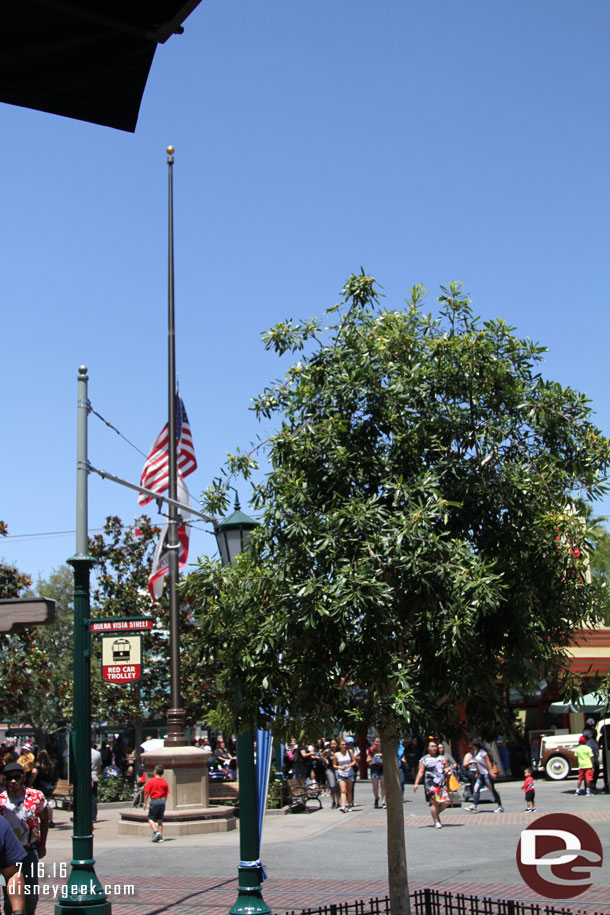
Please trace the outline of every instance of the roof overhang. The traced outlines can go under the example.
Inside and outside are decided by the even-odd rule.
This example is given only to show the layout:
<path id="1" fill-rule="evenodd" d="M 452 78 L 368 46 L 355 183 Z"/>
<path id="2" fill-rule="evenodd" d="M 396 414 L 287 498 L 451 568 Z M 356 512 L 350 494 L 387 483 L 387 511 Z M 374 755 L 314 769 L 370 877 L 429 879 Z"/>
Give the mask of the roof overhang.
<path id="1" fill-rule="evenodd" d="M 141 100 L 157 45 L 182 30 L 182 23 L 202 0 L 7 0 L 0 15 L 0 101 L 133 132 L 136 126 Z"/>

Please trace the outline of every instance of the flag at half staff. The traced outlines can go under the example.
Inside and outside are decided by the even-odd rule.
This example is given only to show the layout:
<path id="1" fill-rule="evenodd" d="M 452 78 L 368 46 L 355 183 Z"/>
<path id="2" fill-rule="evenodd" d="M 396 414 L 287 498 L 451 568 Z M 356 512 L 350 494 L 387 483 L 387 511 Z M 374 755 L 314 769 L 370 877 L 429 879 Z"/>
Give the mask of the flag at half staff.
<path id="1" fill-rule="evenodd" d="M 168 450 L 168 424 L 166 423 L 162 431 L 153 444 L 142 471 L 140 485 L 157 493 L 163 493 L 168 489 L 169 483 Z M 196 469 L 197 465 L 188 417 L 180 395 L 177 391 L 176 396 L 176 458 L 178 474 L 184 478 Z M 138 499 L 138 503 L 143 506 L 152 501 L 152 497 L 140 492 Z"/>
<path id="2" fill-rule="evenodd" d="M 149 592 L 154 602 L 158 601 L 163 591 L 164 577 L 169 571 L 169 555 L 168 538 L 169 524 L 166 520 L 161 533 L 159 541 L 155 549 L 151 571 L 148 582 Z M 189 532 L 184 517 L 177 529 L 179 545 L 178 560 L 178 569 L 183 568 L 187 562 L 189 545 Z M 179 473 L 177 479 L 177 491 L 178 501 L 186 506 L 190 506 L 190 497 Z M 187 510 L 181 510 L 183 515 L 188 514 Z"/>

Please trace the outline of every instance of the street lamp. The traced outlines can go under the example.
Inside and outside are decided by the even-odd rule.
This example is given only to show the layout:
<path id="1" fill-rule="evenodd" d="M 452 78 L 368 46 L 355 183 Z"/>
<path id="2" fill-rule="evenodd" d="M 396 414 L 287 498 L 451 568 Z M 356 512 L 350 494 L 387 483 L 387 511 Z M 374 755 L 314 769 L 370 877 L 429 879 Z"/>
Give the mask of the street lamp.
<path id="1" fill-rule="evenodd" d="M 259 524 L 241 511 L 238 495 L 236 495 L 233 515 L 215 525 L 215 534 L 223 566 L 230 565 L 246 546 L 253 531 Z"/>
<path id="2" fill-rule="evenodd" d="M 260 860 L 260 842 L 257 809 L 256 773 L 254 763 L 254 728 L 250 727 L 245 732 L 238 734 L 237 743 L 238 775 L 239 782 L 240 858 L 238 869 L 238 897 L 230 911 L 230 915 L 271 915 L 271 911 L 262 898 L 262 866 Z M 233 514 L 215 525 L 215 534 L 223 566 L 230 565 L 247 545 L 252 532 L 257 526 L 257 522 L 241 512 L 237 494 Z"/>
<path id="3" fill-rule="evenodd" d="M 75 802 L 73 826 L 71 871 L 55 909 L 55 915 L 111 915 L 111 905 L 94 870 L 91 795 L 91 725 L 90 670 L 91 660 L 90 607 L 90 573 L 95 561 L 88 551 L 88 486 L 87 417 L 89 409 L 87 367 L 80 366 L 78 372 L 77 443 L 76 554 L 68 561 L 74 569 L 74 624 L 73 727 L 70 738 L 71 774 L 75 781 Z"/>

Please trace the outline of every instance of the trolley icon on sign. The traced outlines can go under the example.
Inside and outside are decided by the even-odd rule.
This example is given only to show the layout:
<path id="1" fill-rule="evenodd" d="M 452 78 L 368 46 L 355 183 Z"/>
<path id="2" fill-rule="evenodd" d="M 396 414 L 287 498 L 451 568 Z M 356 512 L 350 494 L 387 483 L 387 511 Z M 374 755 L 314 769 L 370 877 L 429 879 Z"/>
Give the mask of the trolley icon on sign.
<path id="1" fill-rule="evenodd" d="M 102 636 L 101 643 L 102 678 L 107 682 L 115 684 L 127 684 L 138 680 L 141 675 L 141 634 L 128 635 L 130 636 L 114 635 Z"/>
<path id="2" fill-rule="evenodd" d="M 129 662 L 131 655 L 131 644 L 129 640 L 122 638 L 116 638 L 112 644 L 112 658 L 114 662 Z"/>

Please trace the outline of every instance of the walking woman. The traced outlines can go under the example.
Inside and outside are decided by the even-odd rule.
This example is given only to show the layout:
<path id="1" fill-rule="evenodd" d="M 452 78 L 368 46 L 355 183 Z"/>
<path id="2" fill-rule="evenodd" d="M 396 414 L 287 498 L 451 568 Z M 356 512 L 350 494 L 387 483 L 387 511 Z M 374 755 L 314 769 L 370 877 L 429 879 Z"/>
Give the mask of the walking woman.
<path id="1" fill-rule="evenodd" d="M 415 793 L 423 777 L 426 795 L 429 799 L 434 828 L 443 828 L 440 819 L 440 814 L 449 804 L 449 797 L 446 782 L 449 769 L 446 759 L 440 756 L 437 740 L 431 738 L 428 743 L 427 753 L 420 759 L 413 789 Z"/>
<path id="2" fill-rule="evenodd" d="M 355 776 L 355 758 L 352 750 L 347 748 L 346 740 L 342 739 L 339 745 L 339 750 L 334 754 L 333 761 L 333 767 L 336 773 L 339 784 L 341 800 L 340 810 L 344 813 L 351 809 L 353 802 L 353 787 Z"/>
<path id="3" fill-rule="evenodd" d="M 37 770 L 37 774 L 34 781 L 33 787 L 41 791 L 44 795 L 47 801 L 48 821 L 49 828 L 54 828 L 52 799 L 55 786 L 57 779 L 55 772 L 55 767 L 47 751 L 43 748 L 38 754 L 36 766 Z"/>
<path id="4" fill-rule="evenodd" d="M 495 782 L 491 773 L 492 765 L 488 753 L 483 744 L 480 740 L 473 740 L 472 747 L 475 754 L 474 759 L 477 769 L 477 776 L 473 799 L 473 804 L 466 809 L 470 812 L 477 813 L 477 808 L 482 787 L 486 784 L 492 793 L 495 802 L 498 806 L 494 812 L 499 813 L 504 812 L 501 802 L 500 796 L 495 787 Z"/>
<path id="5" fill-rule="evenodd" d="M 381 739 L 377 737 L 367 753 L 367 764 L 369 767 L 370 777 L 374 799 L 374 807 L 378 809 L 380 800 L 379 794 L 381 791 L 381 803 L 383 808 L 386 808 L 385 791 L 383 769 L 383 758 L 381 746 Z M 401 755 L 399 752 L 399 759 Z"/>
<path id="6" fill-rule="evenodd" d="M 339 798 L 340 795 L 336 772 L 333 765 L 334 757 L 338 749 L 337 741 L 333 738 L 324 750 L 324 756 L 327 762 L 326 775 L 327 784 L 329 788 L 332 801 L 332 809 L 340 807 Z"/>

